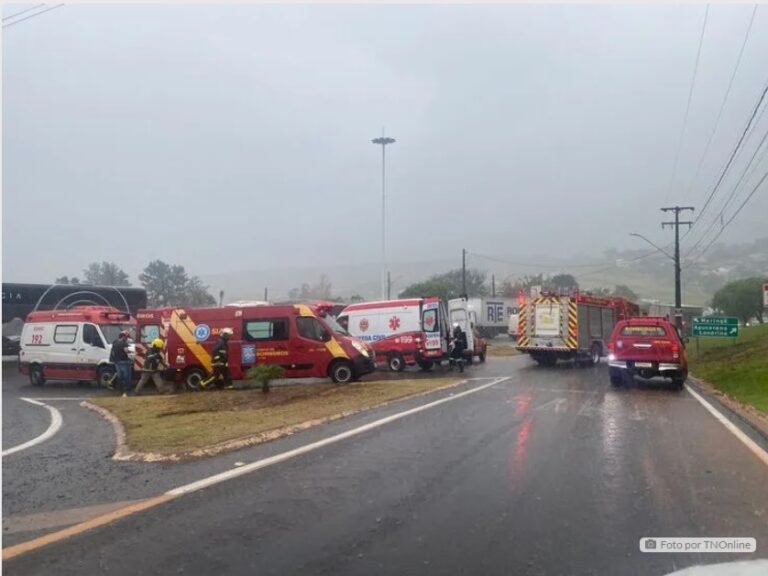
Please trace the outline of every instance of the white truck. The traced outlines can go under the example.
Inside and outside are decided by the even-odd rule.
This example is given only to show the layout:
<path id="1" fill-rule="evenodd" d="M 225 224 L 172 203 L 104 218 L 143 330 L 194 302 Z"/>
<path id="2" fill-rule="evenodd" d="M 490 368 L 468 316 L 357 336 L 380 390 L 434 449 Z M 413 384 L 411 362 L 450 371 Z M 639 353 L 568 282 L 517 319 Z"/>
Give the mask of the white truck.
<path id="1" fill-rule="evenodd" d="M 467 307 L 470 319 L 482 337 L 493 338 L 501 334 L 508 333 L 511 325 L 510 320 L 514 324 L 516 332 L 518 309 L 517 299 L 511 298 L 476 297 L 467 299 Z"/>

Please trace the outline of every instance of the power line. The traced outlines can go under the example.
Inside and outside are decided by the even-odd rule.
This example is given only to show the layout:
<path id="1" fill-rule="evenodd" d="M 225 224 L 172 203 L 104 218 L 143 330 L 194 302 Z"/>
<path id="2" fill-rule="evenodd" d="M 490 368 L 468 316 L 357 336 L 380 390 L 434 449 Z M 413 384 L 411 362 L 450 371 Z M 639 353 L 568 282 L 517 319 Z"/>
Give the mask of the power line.
<path id="1" fill-rule="evenodd" d="M 674 185 L 678 167 L 680 154 L 684 138 L 686 132 L 693 92 L 695 85 L 700 58 L 709 10 L 709 4 L 707 4 L 701 30 L 691 83 L 688 96 L 684 119 L 677 149 L 673 166 L 672 176 L 667 194 L 668 199 L 669 193 Z"/>
<path id="2" fill-rule="evenodd" d="M 14 18 L 15 17 L 30 11 L 41 7 L 46 5 L 43 3 L 20 11 L 16 13 L 2 18 L 3 21 Z"/>
<path id="3" fill-rule="evenodd" d="M 588 264 L 543 264 L 539 262 L 533 263 L 519 262 L 515 262 L 491 256 L 489 256 L 472 252 L 468 252 L 469 255 L 513 266 L 521 266 L 558 269 L 561 268 L 571 268 L 575 267 L 582 268 L 587 268 L 604 265 L 607 262 L 603 262 Z"/>
<path id="4" fill-rule="evenodd" d="M 736 76 L 750 35 L 755 16 L 759 6 L 755 4 L 739 53 L 725 93 L 718 112 L 714 125 L 699 161 L 696 170 L 686 193 L 685 198 L 689 195 L 699 175 L 705 159 L 718 128 Z"/>
<path id="5" fill-rule="evenodd" d="M 717 215 L 713 218 L 708 227 L 697 241 L 687 252 L 685 256 L 687 258 L 704 240 L 709 233 L 714 227 L 718 220 L 721 220 L 725 211 L 735 196 L 737 191 L 743 182 L 751 177 L 760 162 L 754 163 L 757 156 L 768 138 L 768 131 L 767 129 L 761 141 L 755 149 L 753 154 L 749 161 L 745 166 L 739 179 L 733 187 L 730 194 L 726 200 L 722 205 Z"/>
<path id="6" fill-rule="evenodd" d="M 759 188 L 768 178 L 768 171 L 767 171 L 745 199 L 736 211 L 725 223 L 718 232 L 699 255 L 697 258 L 701 258 L 720 236 L 727 227 L 736 217 L 746 205 Z"/>
<path id="7" fill-rule="evenodd" d="M 700 221 L 704 213 L 709 205 L 731 166 L 734 159 L 740 150 L 743 143 L 752 125 L 754 120 L 768 93 L 768 84 L 767 82 L 744 130 L 741 135 L 728 160 L 715 185 L 709 195 L 703 207 L 694 222 L 694 226 Z"/>
<path id="8" fill-rule="evenodd" d="M 2 25 L 3 29 L 13 26 L 24 21 L 55 9 L 65 5 L 62 3 L 38 12 L 32 14 L 23 18 L 21 18 L 12 22 Z"/>

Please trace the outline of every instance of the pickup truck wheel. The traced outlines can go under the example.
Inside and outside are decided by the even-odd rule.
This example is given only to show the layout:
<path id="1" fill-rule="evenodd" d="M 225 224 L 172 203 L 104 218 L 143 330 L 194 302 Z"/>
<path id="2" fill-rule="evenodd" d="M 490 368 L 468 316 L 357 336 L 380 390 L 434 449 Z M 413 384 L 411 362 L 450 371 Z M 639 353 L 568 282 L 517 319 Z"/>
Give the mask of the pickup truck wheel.
<path id="1" fill-rule="evenodd" d="M 207 376 L 205 372 L 202 369 L 193 367 L 187 370 L 184 375 L 183 381 L 186 389 L 192 391 L 198 391 L 202 389 L 202 382 Z"/>
<path id="2" fill-rule="evenodd" d="M 32 365 L 29 369 L 29 374 L 30 384 L 33 386 L 43 386 L 45 383 L 45 379 L 43 375 L 43 370 L 41 366 L 37 365 Z"/>
<path id="3" fill-rule="evenodd" d="M 405 368 L 405 362 L 402 355 L 398 353 L 391 353 L 388 358 L 388 365 L 391 371 L 396 372 L 402 372 Z"/>
<path id="4" fill-rule="evenodd" d="M 484 363 L 486 359 L 486 351 L 482 351 L 478 356 L 478 358 L 480 363 Z"/>

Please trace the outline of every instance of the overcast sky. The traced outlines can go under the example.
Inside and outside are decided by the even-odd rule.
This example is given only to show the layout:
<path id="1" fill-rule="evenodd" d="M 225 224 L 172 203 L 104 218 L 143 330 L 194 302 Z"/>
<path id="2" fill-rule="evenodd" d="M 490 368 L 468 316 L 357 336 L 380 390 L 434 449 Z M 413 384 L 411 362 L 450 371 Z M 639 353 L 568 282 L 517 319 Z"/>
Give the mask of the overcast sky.
<path id="1" fill-rule="evenodd" d="M 671 231 L 661 231 L 659 206 L 683 202 L 701 207 L 768 80 L 768 6 L 759 8 L 720 126 L 697 180 L 692 180 L 721 104 L 753 7 L 712 5 L 675 180 L 673 174 L 705 6 L 126 6 L 68 5 L 3 30 L 3 280 L 8 281 L 51 281 L 59 275 L 78 275 L 90 261 L 113 260 L 134 278 L 147 262 L 158 257 L 199 274 L 271 267 L 376 262 L 380 253 L 381 153 L 370 141 L 385 128 L 398 142 L 388 148 L 388 255 L 393 262 L 459 257 L 461 248 L 492 255 L 601 255 L 605 248 L 643 248 L 628 232 L 637 231 L 660 243 L 671 240 Z M 723 235 L 722 241 L 737 242 L 767 235 L 768 193 L 762 189 Z M 735 168 L 736 177 L 768 127 L 765 113 Z M 727 186 L 715 198 L 710 217 L 731 190 Z M 753 186 L 768 166 L 764 158 L 751 181 Z M 29 6 L 4 6 L 4 17 Z"/>

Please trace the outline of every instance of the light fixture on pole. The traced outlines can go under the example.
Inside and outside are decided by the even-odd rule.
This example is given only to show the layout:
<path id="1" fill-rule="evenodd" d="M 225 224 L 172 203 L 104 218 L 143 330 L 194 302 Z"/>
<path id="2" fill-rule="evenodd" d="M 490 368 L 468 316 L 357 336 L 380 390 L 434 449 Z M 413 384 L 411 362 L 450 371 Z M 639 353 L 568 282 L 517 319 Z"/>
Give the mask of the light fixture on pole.
<path id="1" fill-rule="evenodd" d="M 381 277 L 382 299 L 387 299 L 386 261 L 386 214 L 385 210 L 386 206 L 385 183 L 385 170 L 386 162 L 385 149 L 388 144 L 392 144 L 396 142 L 395 138 L 384 137 L 384 131 L 382 128 L 382 136 L 371 141 L 377 145 L 381 145 L 382 151 L 382 209 L 381 240 Z"/>

